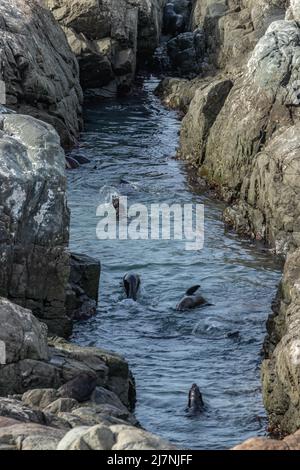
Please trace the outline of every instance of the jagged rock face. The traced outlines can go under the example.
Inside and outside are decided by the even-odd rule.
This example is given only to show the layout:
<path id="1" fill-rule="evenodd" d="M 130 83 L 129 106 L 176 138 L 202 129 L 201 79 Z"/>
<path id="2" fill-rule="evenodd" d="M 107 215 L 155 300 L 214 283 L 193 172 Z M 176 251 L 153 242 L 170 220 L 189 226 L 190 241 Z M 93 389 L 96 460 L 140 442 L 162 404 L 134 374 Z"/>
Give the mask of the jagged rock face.
<path id="1" fill-rule="evenodd" d="M 164 0 L 90 0 L 83 2 L 79 0 L 47 0 L 48 6 L 65 30 L 68 40 L 79 61 L 81 76 L 81 83 L 84 89 L 94 90 L 92 95 L 107 96 L 113 96 L 119 91 L 128 91 L 135 76 L 137 55 L 144 58 L 152 54 L 158 44 L 162 22 L 162 13 Z"/>
<path id="2" fill-rule="evenodd" d="M 5 361 L 7 365 L 24 359 L 47 360 L 49 357 L 47 341 L 47 328 L 32 315 L 30 311 L 12 303 L 5 299 L 0 298 L 1 323 L 0 338 L 6 345 L 5 352 L 6 350 Z"/>
<path id="3" fill-rule="evenodd" d="M 0 11 L 0 29 L 1 33 L 0 42 L 0 78 L 5 82 L 7 94 L 6 98 L 8 106 L 23 114 L 29 114 L 53 125 L 60 134 L 64 146 L 75 144 L 81 125 L 81 109 L 82 93 L 79 81 L 79 71 L 77 61 L 68 44 L 64 34 L 50 12 L 46 9 L 42 0 L 13 0 L 1 0 Z"/>
<path id="4" fill-rule="evenodd" d="M 280 252 L 286 253 L 291 248 L 299 243 L 299 208 L 294 200 L 294 194 L 299 192 L 299 184 L 293 171 L 298 172 L 297 150 L 299 145 L 297 134 L 297 127 L 293 128 L 293 124 L 299 120 L 299 104 L 295 84 L 299 83 L 300 29 L 295 22 L 279 21 L 272 24 L 256 47 L 249 61 L 243 76 L 235 84 L 215 122 L 211 129 L 206 148 L 206 156 L 200 172 L 216 184 L 222 187 L 222 192 L 228 200 L 238 198 L 241 203 L 246 202 L 252 212 L 252 227 L 259 238 L 268 240 Z M 273 196 L 280 184 L 288 191 L 284 194 Z"/>
<path id="5" fill-rule="evenodd" d="M 288 10 L 287 11 L 286 18 L 287 20 L 291 20 L 293 19 L 297 21 L 299 21 L 300 19 L 300 5 L 298 0 L 290 0 L 290 5 Z"/>
<path id="6" fill-rule="evenodd" d="M 179 76 L 187 76 L 191 78 L 197 76 L 202 70 L 202 64 L 204 59 L 206 48 L 204 35 L 202 29 L 198 29 L 195 31 L 182 33 L 167 42 L 167 51 L 170 62 L 172 72 Z"/>
<path id="7" fill-rule="evenodd" d="M 99 287 L 101 266 L 99 261 L 88 256 L 76 253 L 71 253 L 70 266 L 70 276 L 67 291 L 66 306 L 68 316 L 76 320 L 87 319 L 96 313 L 96 309 L 98 302 Z"/>
<path id="8" fill-rule="evenodd" d="M 181 147 L 180 151 L 184 158 L 197 167 L 201 165 L 205 158 L 205 151 L 207 140 L 210 130 L 223 106 L 226 99 L 233 85 L 231 81 L 227 79 L 217 79 L 211 81 L 208 85 L 204 80 L 196 91 L 190 104 L 188 112 L 183 120 L 180 136 L 181 143 Z"/>
<path id="9" fill-rule="evenodd" d="M 269 413 L 271 424 L 275 429 L 279 428 L 282 433 L 292 433 L 300 428 L 300 337 L 300 249 L 289 255 L 286 263 L 280 291 L 280 303 L 276 305 L 274 313 L 270 318 L 268 324 L 269 337 L 267 343 L 267 359 L 264 361 L 262 371 L 264 399 L 265 406 Z"/>
<path id="10" fill-rule="evenodd" d="M 234 207 L 226 210 L 226 220 L 234 225 L 239 230 L 259 239 L 268 240 L 278 253 L 287 253 L 289 249 L 299 246 L 299 208 L 297 200 L 294 195 L 299 193 L 299 168 L 298 151 L 300 142 L 298 137 L 299 103 L 299 83 L 300 29 L 295 21 L 278 21 L 272 23 L 253 51 L 241 77 L 236 80 L 232 89 L 225 87 L 224 93 L 217 92 L 218 106 L 214 102 L 214 95 L 211 91 L 213 80 L 207 87 L 205 82 L 200 83 L 184 120 L 181 135 L 181 155 L 198 167 L 201 176 L 220 189 L 222 196 L 229 202 L 237 201 Z M 220 80 L 226 83 L 226 79 L 217 77 L 216 84 Z"/>
<path id="11" fill-rule="evenodd" d="M 208 55 L 212 63 L 219 68 L 226 68 L 230 74 L 236 73 L 244 64 L 259 38 L 263 36 L 270 23 L 276 20 L 284 18 L 285 14 L 286 0 L 281 0 L 197 0 L 194 5 L 191 23 L 193 29 L 199 26 L 203 27 L 205 31 L 207 39 Z"/>
<path id="12" fill-rule="evenodd" d="M 162 29 L 163 17 L 163 11 L 166 0 L 127 0 L 128 4 L 137 8 L 138 8 L 138 24 L 137 47 L 137 51 L 138 59 L 142 62 L 146 59 L 152 58 L 152 55 L 159 43 Z"/>
<path id="13" fill-rule="evenodd" d="M 0 257 L 1 261 L 0 278 L 0 295 L 14 300 L 14 302 L 30 309 L 49 326 L 50 331 L 63 335 L 70 333 L 70 322 L 65 313 L 65 291 L 69 275 L 69 254 L 65 251 L 68 244 L 69 213 L 66 202 L 66 183 L 64 169 L 64 153 L 60 145 L 59 136 L 51 126 L 28 116 L 13 114 L 0 115 Z"/>
<path id="14" fill-rule="evenodd" d="M 168 35 L 175 36 L 188 30 L 189 26 L 193 0 L 167 0 L 164 10 L 163 25 L 163 30 L 164 34 Z"/>
<path id="15" fill-rule="evenodd" d="M 225 217 L 228 222 L 234 225 L 237 230 L 242 233 L 258 239 L 268 240 L 271 245 L 275 247 L 276 252 L 285 254 L 290 250 L 300 246 L 300 229 L 299 206 L 300 182 L 299 178 L 300 172 L 300 161 L 299 157 L 300 151 L 300 122 L 294 125 L 276 133 L 264 149 L 254 160 L 247 175 L 243 181 L 238 203 L 226 210 Z"/>

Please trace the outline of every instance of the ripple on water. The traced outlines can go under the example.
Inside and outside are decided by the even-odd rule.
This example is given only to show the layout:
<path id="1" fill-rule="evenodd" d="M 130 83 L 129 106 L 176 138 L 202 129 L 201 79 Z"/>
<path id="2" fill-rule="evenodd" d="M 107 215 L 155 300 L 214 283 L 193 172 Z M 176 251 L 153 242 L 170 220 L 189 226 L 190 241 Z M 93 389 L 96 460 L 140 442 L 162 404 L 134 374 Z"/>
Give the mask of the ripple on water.
<path id="1" fill-rule="evenodd" d="M 180 446 L 193 449 L 218 449 L 230 447 L 239 441 L 258 434 L 264 434 L 265 418 L 260 389 L 260 352 L 265 332 L 265 322 L 280 274 L 280 266 L 264 251 L 224 230 L 221 216 L 223 205 L 193 191 L 187 180 L 183 163 L 174 160 L 180 123 L 175 113 L 163 108 L 152 92 L 157 80 L 148 78 L 139 94 L 114 102 L 109 102 L 86 108 L 86 129 L 81 138 L 80 151 L 90 159 L 91 163 L 69 173 L 69 204 L 72 210 L 71 233 L 71 245 L 73 249 L 102 259 L 100 302 L 97 316 L 85 322 L 76 323 L 73 340 L 84 345 L 95 345 L 119 352 L 127 358 L 136 378 L 138 395 L 137 416 L 146 428 L 171 440 Z M 168 202 L 200 202 L 205 204 L 205 246 L 201 252 L 186 252 L 182 242 L 131 242 L 97 241 L 95 233 L 97 221 L 96 214 L 100 188 L 106 184 L 113 186 L 135 203 Z M 182 313 L 176 312 L 174 307 L 187 288 L 199 283 L 212 306 Z M 127 270 L 136 270 L 142 275 L 143 291 L 138 303 L 123 299 L 120 281 Z M 194 419 L 185 413 L 188 389 L 196 381 L 202 389 L 206 405 L 205 414 Z M 239 332 L 238 337 L 227 337 L 234 332 Z"/>

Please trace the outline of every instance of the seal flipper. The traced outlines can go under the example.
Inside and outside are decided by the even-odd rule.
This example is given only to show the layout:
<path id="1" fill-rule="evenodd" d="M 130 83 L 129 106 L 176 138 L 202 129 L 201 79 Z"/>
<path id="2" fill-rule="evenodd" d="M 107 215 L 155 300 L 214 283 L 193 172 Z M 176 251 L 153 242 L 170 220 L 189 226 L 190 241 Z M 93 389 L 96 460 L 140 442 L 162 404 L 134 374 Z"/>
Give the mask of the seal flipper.
<path id="1" fill-rule="evenodd" d="M 200 288 L 202 286 L 198 285 L 196 286 L 194 286 L 190 288 L 187 290 L 185 295 L 187 296 L 191 296 L 195 294 Z"/>

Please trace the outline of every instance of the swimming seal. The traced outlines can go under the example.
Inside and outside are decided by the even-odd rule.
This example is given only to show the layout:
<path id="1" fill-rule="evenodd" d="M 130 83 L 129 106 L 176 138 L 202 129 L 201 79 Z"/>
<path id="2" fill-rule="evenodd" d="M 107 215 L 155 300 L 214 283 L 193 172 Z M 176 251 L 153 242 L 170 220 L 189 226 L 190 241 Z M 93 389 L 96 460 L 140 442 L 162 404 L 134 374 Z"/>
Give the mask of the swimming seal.
<path id="1" fill-rule="evenodd" d="M 91 372 L 82 372 L 59 388 L 58 391 L 60 397 L 67 398 L 71 398 L 77 400 L 79 403 L 84 402 L 89 400 L 96 387 L 97 383 L 97 378 L 95 373 Z"/>
<path id="2" fill-rule="evenodd" d="M 182 311 L 195 308 L 199 306 L 209 305 L 208 303 L 203 297 L 200 293 L 199 290 L 201 286 L 197 285 L 192 287 L 186 291 L 185 295 L 177 305 L 175 310 Z"/>
<path id="3" fill-rule="evenodd" d="M 200 413 L 203 411 L 204 407 L 204 403 L 202 395 L 200 390 L 197 384 L 193 384 L 189 392 L 188 405 L 188 411 L 192 412 L 193 413 Z"/>
<path id="4" fill-rule="evenodd" d="M 123 285 L 126 296 L 131 299 L 135 301 L 137 300 L 137 296 L 141 285 L 141 280 L 139 274 L 129 273 L 123 277 Z"/>
<path id="5" fill-rule="evenodd" d="M 112 204 L 116 212 L 116 216 L 117 220 L 119 220 L 120 210 L 120 201 L 118 196 L 112 196 Z"/>
<path id="6" fill-rule="evenodd" d="M 80 165 L 80 164 L 75 158 L 68 156 L 67 155 L 65 159 L 66 163 L 66 169 L 75 169 L 79 167 Z"/>

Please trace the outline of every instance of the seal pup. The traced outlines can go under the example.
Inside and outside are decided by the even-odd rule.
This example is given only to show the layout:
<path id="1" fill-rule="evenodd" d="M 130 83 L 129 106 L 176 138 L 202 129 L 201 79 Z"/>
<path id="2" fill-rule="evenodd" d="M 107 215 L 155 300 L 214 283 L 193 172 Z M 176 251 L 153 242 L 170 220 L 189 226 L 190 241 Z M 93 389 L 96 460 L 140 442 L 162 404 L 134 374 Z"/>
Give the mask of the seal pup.
<path id="1" fill-rule="evenodd" d="M 193 384 L 189 392 L 188 403 L 187 411 L 189 411 L 193 413 L 200 413 L 203 411 L 204 407 L 204 403 L 202 395 L 200 389 L 197 384 Z"/>
<path id="2" fill-rule="evenodd" d="M 91 372 L 82 372 L 59 388 L 58 391 L 59 396 L 63 398 L 71 398 L 77 400 L 79 403 L 84 402 L 89 400 L 95 389 L 97 384 L 97 378 L 95 373 Z"/>
<path id="3" fill-rule="evenodd" d="M 186 291 L 185 295 L 176 306 L 176 310 L 181 311 L 182 311 L 195 308 L 199 306 L 210 305 L 203 297 L 200 293 L 199 290 L 201 286 L 197 285 L 192 287 Z"/>
<path id="4" fill-rule="evenodd" d="M 123 278 L 123 285 L 125 293 L 128 299 L 129 298 L 130 298 L 135 301 L 137 300 L 137 296 L 141 285 L 141 280 L 139 275 L 134 273 L 127 273 Z"/>

